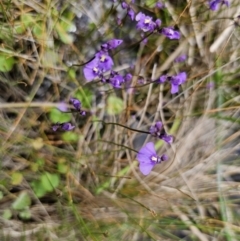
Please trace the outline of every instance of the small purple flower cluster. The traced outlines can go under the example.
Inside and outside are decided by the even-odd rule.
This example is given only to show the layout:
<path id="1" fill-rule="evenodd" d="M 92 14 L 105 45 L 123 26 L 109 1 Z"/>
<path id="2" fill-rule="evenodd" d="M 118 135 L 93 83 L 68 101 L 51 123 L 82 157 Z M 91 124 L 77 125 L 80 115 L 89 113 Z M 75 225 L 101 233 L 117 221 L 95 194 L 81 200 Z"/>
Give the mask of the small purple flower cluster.
<path id="1" fill-rule="evenodd" d="M 84 75 L 87 80 L 87 81 L 91 81 L 96 78 L 98 78 L 104 83 L 109 83 L 115 88 L 121 88 L 122 84 L 132 79 L 132 75 L 129 73 L 124 76 L 123 76 L 117 72 L 112 70 L 113 64 L 114 66 L 113 60 L 110 56 L 108 51 L 114 49 L 120 45 L 123 41 L 119 39 L 113 39 L 101 45 L 101 50 L 95 54 L 95 56 L 93 60 L 86 64 L 83 70 Z M 106 75 L 109 70 L 111 72 L 110 73 L 107 79 Z"/>
<path id="2" fill-rule="evenodd" d="M 122 88 L 123 84 L 130 85 L 133 76 L 129 73 L 123 75 L 113 70 L 114 62 L 111 56 L 111 51 L 115 49 L 124 41 L 120 39 L 112 39 L 101 45 L 101 48 L 90 61 L 86 63 L 83 69 L 84 78 L 89 82 L 98 79 L 103 83 L 107 83 L 116 88 Z M 180 39 L 180 32 L 171 27 L 161 27 L 162 21 L 159 19 L 154 20 L 153 17 L 147 15 L 142 12 L 140 12 L 135 15 L 133 8 L 134 0 L 129 3 L 121 0 L 121 5 L 122 9 L 127 11 L 127 15 L 132 21 L 136 20 L 136 29 L 141 31 L 141 35 L 146 43 L 148 37 L 153 33 L 159 33 L 171 40 L 176 40 Z M 155 149 L 153 142 L 149 142 L 139 150 L 137 155 L 137 159 L 139 162 L 139 166 L 140 170 L 143 175 L 148 175 L 154 167 L 156 165 L 164 161 L 168 160 L 168 156 L 165 154 L 158 156 Z M 171 93 L 174 94 L 179 91 L 179 86 L 185 82 L 187 78 L 186 72 L 181 72 L 175 75 L 163 75 L 155 82 L 160 83 L 170 82 L 171 86 Z M 167 134 L 161 121 L 157 121 L 154 125 L 150 127 L 148 134 L 149 134 L 164 141 L 168 144 L 173 143 L 173 136 Z M 82 108 L 81 102 L 75 98 L 70 98 L 70 102 L 77 113 L 82 116 L 86 116 L 86 112 Z M 57 123 L 52 126 L 53 131 L 60 129 L 64 131 L 69 131 L 75 128 L 72 124 L 68 122 Z M 224 0 L 209 0 L 209 4 L 211 9 L 215 11 L 220 3 L 228 5 L 228 1 Z M 186 60 L 187 56 L 185 55 L 181 55 L 176 58 L 174 62 L 178 63 Z M 159 0 L 154 7 L 161 9 L 165 8 L 165 5 Z M 67 107 L 66 103 L 62 103 L 58 106 L 61 111 L 65 111 Z M 116 0 L 111 0 L 114 4 Z"/>
<path id="3" fill-rule="evenodd" d="M 230 5 L 230 4 L 228 0 L 209 0 L 209 6 L 212 11 L 214 11 L 218 10 L 220 4 L 222 5 L 226 5 L 228 8 Z"/>
<path id="4" fill-rule="evenodd" d="M 137 22 L 136 28 L 141 30 L 144 32 L 154 32 L 155 30 L 159 33 L 165 35 L 167 38 L 172 39 L 180 39 L 180 33 L 177 31 L 172 27 L 165 27 L 161 29 L 160 27 L 161 25 L 161 20 L 159 19 L 153 21 L 152 17 L 148 16 L 141 12 L 140 12 L 136 15 L 135 19 L 138 23 Z"/>
<path id="5" fill-rule="evenodd" d="M 121 5 L 123 9 L 127 9 L 127 14 L 133 22 L 135 15 L 135 13 L 130 4 L 127 4 L 124 0 L 121 4 Z M 132 0 L 131 3 L 133 3 L 136 1 Z"/>
<path id="6" fill-rule="evenodd" d="M 79 113 L 81 116 L 85 116 L 86 115 L 86 111 L 82 110 L 82 105 L 80 101 L 78 99 L 74 98 L 70 98 L 70 102 L 75 110 L 75 112 Z M 67 122 L 62 122 L 64 123 L 57 123 L 52 126 L 52 130 L 55 131 L 59 130 L 57 129 L 62 129 L 64 131 L 69 131 L 75 128 L 71 123 Z M 66 112 L 67 110 L 67 106 L 64 102 L 59 104 L 58 109 L 63 112 Z"/>
<path id="7" fill-rule="evenodd" d="M 144 146 L 140 149 L 137 155 L 137 159 L 139 162 L 139 166 L 140 170 L 143 175 L 148 175 L 151 171 L 155 165 L 160 163 L 163 161 L 168 160 L 168 156 L 164 153 L 161 157 L 157 155 L 154 147 L 154 143 L 150 142 Z M 154 125 L 150 127 L 149 133 L 153 136 L 163 140 L 170 145 L 173 141 L 173 137 L 172 135 L 168 135 L 163 127 L 163 125 L 161 121 L 157 121 Z"/>
<path id="8" fill-rule="evenodd" d="M 171 93 L 173 94 L 178 93 L 179 89 L 179 86 L 185 82 L 187 78 L 187 76 L 186 72 L 180 72 L 179 74 L 171 76 L 167 75 L 164 75 L 160 76 L 159 80 L 156 82 L 161 83 L 163 83 L 167 81 L 169 81 L 171 84 Z"/>

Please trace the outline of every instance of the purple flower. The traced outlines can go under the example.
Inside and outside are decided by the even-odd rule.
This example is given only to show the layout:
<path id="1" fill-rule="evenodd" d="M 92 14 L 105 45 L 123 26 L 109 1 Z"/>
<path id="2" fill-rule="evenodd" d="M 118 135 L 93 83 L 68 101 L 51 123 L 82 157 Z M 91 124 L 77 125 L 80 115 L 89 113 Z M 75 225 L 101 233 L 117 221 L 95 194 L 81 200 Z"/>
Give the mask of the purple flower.
<path id="1" fill-rule="evenodd" d="M 74 98 L 70 98 L 70 101 L 72 105 L 73 105 L 75 109 L 79 111 L 81 108 L 81 103 L 78 99 Z"/>
<path id="2" fill-rule="evenodd" d="M 64 123 L 57 123 L 52 126 L 52 130 L 55 131 L 56 131 L 60 128 L 65 131 L 69 131 L 73 129 L 74 128 L 76 127 L 70 124 L 72 123 L 66 122 Z"/>
<path id="3" fill-rule="evenodd" d="M 62 124 L 61 128 L 66 131 L 69 131 L 75 128 L 76 127 L 70 124 L 72 123 L 65 122 L 67 123 L 62 123 Z"/>
<path id="4" fill-rule="evenodd" d="M 168 159 L 167 155 L 163 154 L 162 156 L 158 156 L 155 150 L 154 144 L 151 142 L 148 143 L 140 149 L 137 155 L 137 159 L 139 162 L 139 168 L 142 174 L 144 175 L 148 175 L 156 164 L 160 163 Z"/>
<path id="5" fill-rule="evenodd" d="M 179 56 L 173 61 L 176 63 L 184 62 L 187 58 L 187 55 L 184 54 Z"/>
<path id="6" fill-rule="evenodd" d="M 127 73 L 124 78 L 125 82 L 131 81 L 133 76 L 131 75 L 133 74 Z"/>
<path id="7" fill-rule="evenodd" d="M 57 107 L 60 111 L 65 112 L 68 110 L 68 107 L 66 103 L 64 102 L 60 102 L 62 103 L 59 103 Z"/>
<path id="8" fill-rule="evenodd" d="M 123 86 L 121 86 L 125 81 L 124 82 L 124 77 L 116 72 L 112 71 L 109 79 L 110 85 L 111 83 L 113 87 L 116 88 L 120 88 Z"/>
<path id="9" fill-rule="evenodd" d="M 85 116 L 86 114 L 87 113 L 80 108 L 82 108 L 82 104 L 81 103 L 78 99 L 74 98 L 70 98 L 70 101 L 73 106 L 80 114 L 80 115 Z"/>
<path id="10" fill-rule="evenodd" d="M 171 93 L 173 94 L 177 93 L 179 89 L 179 85 L 183 84 L 186 80 L 187 79 L 187 75 L 186 72 L 180 72 L 180 73 L 174 76 L 171 76 L 170 80 L 171 84 Z"/>
<path id="11" fill-rule="evenodd" d="M 218 10 L 220 4 L 223 4 L 221 5 L 225 4 L 228 8 L 230 5 L 230 4 L 228 0 L 210 0 L 209 2 L 209 6 L 212 11 L 214 11 Z"/>
<path id="12" fill-rule="evenodd" d="M 180 39 L 180 34 L 179 32 L 174 30 L 173 27 L 166 27 L 162 29 L 161 33 L 167 37 L 167 38 L 172 39 Z"/>
<path id="13" fill-rule="evenodd" d="M 99 68 L 104 72 L 110 70 L 114 64 L 112 59 L 108 54 L 108 53 L 104 51 L 99 51 L 101 52 L 98 52 L 95 56 L 98 61 L 98 68 Z"/>
<path id="14" fill-rule="evenodd" d="M 128 4 L 127 3 L 123 1 L 121 4 L 121 5 L 123 9 L 127 9 L 128 8 Z"/>
<path id="15" fill-rule="evenodd" d="M 154 126 L 151 126 L 149 131 L 152 136 L 158 137 L 158 138 L 163 140 L 169 144 L 173 142 L 173 136 L 171 135 L 167 135 L 167 134 L 164 129 L 161 121 L 157 121 L 159 122 L 156 122 Z"/>
<path id="16" fill-rule="evenodd" d="M 61 124 L 57 123 L 53 125 L 52 128 L 53 131 L 57 131 L 61 126 Z"/>
<path id="17" fill-rule="evenodd" d="M 156 8 L 161 9 L 165 8 L 164 2 L 163 4 L 161 1 L 158 1 L 155 6 Z"/>
<path id="18" fill-rule="evenodd" d="M 136 26 L 138 28 L 136 29 L 141 29 L 143 32 L 154 31 L 157 25 L 152 19 L 152 17 L 147 16 L 141 12 L 140 12 L 136 15 L 135 20 L 138 22 Z"/>
<path id="19" fill-rule="evenodd" d="M 131 7 L 130 7 L 127 12 L 127 14 L 131 19 L 133 22 L 135 15 L 135 13 Z"/>
<path id="20" fill-rule="evenodd" d="M 106 42 L 106 43 L 101 45 L 101 48 L 106 51 L 114 49 L 120 45 L 123 41 L 124 40 L 118 39 L 112 39 Z"/>
<path id="21" fill-rule="evenodd" d="M 85 65 L 85 66 L 83 70 L 84 75 L 88 82 L 89 81 L 90 81 L 97 77 L 99 77 L 101 73 L 101 71 L 98 65 L 99 60 L 96 58 L 95 57 L 92 61 Z"/>
<path id="22" fill-rule="evenodd" d="M 159 83 L 163 83 L 167 80 L 169 76 L 167 75 L 164 75 L 160 76 L 160 77 L 158 81 Z"/>

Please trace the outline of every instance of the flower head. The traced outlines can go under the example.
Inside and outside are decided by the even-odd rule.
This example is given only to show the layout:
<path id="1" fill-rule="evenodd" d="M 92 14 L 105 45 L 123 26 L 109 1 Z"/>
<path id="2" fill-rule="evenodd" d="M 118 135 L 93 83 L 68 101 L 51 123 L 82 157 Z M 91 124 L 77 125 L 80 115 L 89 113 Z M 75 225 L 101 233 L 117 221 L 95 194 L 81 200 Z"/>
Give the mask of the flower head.
<path id="1" fill-rule="evenodd" d="M 131 19 L 133 22 L 135 15 L 135 13 L 131 7 L 129 8 L 128 9 L 127 14 Z"/>
<path id="2" fill-rule="evenodd" d="M 140 12 L 136 15 L 135 20 L 138 22 L 136 26 L 138 28 L 136 29 L 141 29 L 143 32 L 154 31 L 157 25 L 152 19 L 152 17 L 147 16 L 141 12 Z"/>
<path id="3" fill-rule="evenodd" d="M 177 63 L 183 62 L 187 59 L 187 55 L 183 54 L 181 55 L 176 58 L 175 58 L 174 62 Z"/>
<path id="4" fill-rule="evenodd" d="M 112 59 L 108 54 L 107 52 L 103 51 L 99 51 L 95 56 L 98 61 L 98 69 L 99 67 L 101 71 L 105 72 L 111 69 L 114 64 Z"/>
<path id="5" fill-rule="evenodd" d="M 173 137 L 172 135 L 168 135 L 163 127 L 163 125 L 161 121 L 159 121 L 154 124 L 156 125 L 151 126 L 149 131 L 152 136 L 158 137 L 158 138 L 163 140 L 169 144 L 173 142 Z"/>
<path id="6" fill-rule="evenodd" d="M 75 128 L 76 127 L 70 124 L 72 123 L 66 122 L 62 123 L 57 123 L 52 126 L 52 130 L 55 131 L 56 131 L 60 128 L 65 131 L 69 131 Z"/>
<path id="7" fill-rule="evenodd" d="M 81 108 L 81 103 L 78 99 L 74 98 L 70 98 L 70 101 L 74 108 L 79 111 Z"/>
<path id="8" fill-rule="evenodd" d="M 124 0 L 121 4 L 121 5 L 123 9 L 127 9 L 128 7 L 128 5 Z"/>
<path id="9" fill-rule="evenodd" d="M 209 6 L 212 11 L 214 11 L 218 10 L 220 4 L 225 5 L 228 7 L 230 6 L 230 4 L 228 0 L 209 0 Z"/>
<path id="10" fill-rule="evenodd" d="M 112 71 L 109 79 L 110 85 L 111 83 L 113 87 L 116 88 L 121 88 L 122 84 L 126 81 L 124 81 L 124 77 L 116 72 Z"/>
<path id="11" fill-rule="evenodd" d="M 180 72 L 180 73 L 174 76 L 171 76 L 170 80 L 171 84 L 171 93 L 173 94 L 177 93 L 179 89 L 179 85 L 183 84 L 186 81 L 187 77 L 186 72 Z"/>
<path id="12" fill-rule="evenodd" d="M 163 4 L 161 1 L 158 1 L 155 5 L 156 8 L 161 9 L 165 8 L 164 2 Z"/>
<path id="13" fill-rule="evenodd" d="M 57 107 L 60 111 L 65 112 L 68 110 L 68 107 L 66 103 L 64 102 L 60 102 Z"/>
<path id="14" fill-rule="evenodd" d="M 67 123 L 62 123 L 61 126 L 62 129 L 66 131 L 69 131 L 75 128 L 76 127 L 70 124 L 72 123 L 65 122 Z"/>
<path id="15" fill-rule="evenodd" d="M 80 114 L 80 115 L 85 116 L 86 114 L 87 113 L 80 108 L 82 108 L 82 104 L 81 104 L 80 100 L 79 100 L 75 98 L 70 98 L 70 102 L 73 106 Z"/>
<path id="16" fill-rule="evenodd" d="M 169 77 L 168 75 L 164 75 L 160 76 L 160 77 L 158 81 L 159 83 L 163 83 L 166 82 Z"/>
<path id="17" fill-rule="evenodd" d="M 94 79 L 95 78 L 100 76 L 102 72 L 98 65 L 99 61 L 96 57 L 92 60 L 92 61 L 85 65 L 85 66 L 83 70 L 84 75 L 88 82 L 89 81 L 90 81 Z"/>
<path id="18" fill-rule="evenodd" d="M 142 174 L 144 175 L 148 175 L 156 164 L 160 163 L 168 159 L 167 155 L 158 156 L 155 150 L 154 144 L 151 142 L 148 143 L 140 149 L 137 155 L 137 159 L 139 162 L 139 168 Z"/>
<path id="19" fill-rule="evenodd" d="M 172 28 L 174 27 L 166 27 L 162 29 L 161 33 L 167 37 L 167 38 L 172 39 L 180 39 L 180 33 L 177 31 Z"/>
<path id="20" fill-rule="evenodd" d="M 123 41 L 124 40 L 118 39 L 112 39 L 110 40 L 105 43 L 101 45 L 102 50 L 105 50 L 106 51 L 114 49 L 120 45 Z"/>

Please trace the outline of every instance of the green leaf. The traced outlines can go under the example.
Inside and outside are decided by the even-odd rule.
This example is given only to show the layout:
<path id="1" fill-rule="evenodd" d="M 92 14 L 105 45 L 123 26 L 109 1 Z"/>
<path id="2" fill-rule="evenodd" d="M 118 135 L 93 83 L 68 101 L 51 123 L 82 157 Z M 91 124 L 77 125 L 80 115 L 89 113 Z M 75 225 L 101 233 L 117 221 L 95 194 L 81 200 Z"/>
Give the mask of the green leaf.
<path id="1" fill-rule="evenodd" d="M 82 107 L 85 108 L 91 108 L 91 103 L 93 99 L 93 94 L 91 90 L 85 87 L 84 88 L 80 88 L 75 94 L 74 97 L 80 100 L 82 104 Z"/>
<path id="2" fill-rule="evenodd" d="M 57 23 L 56 26 L 56 30 L 59 36 L 59 37 L 63 43 L 68 44 L 72 44 L 74 39 L 72 35 L 66 32 L 66 30 L 60 25 L 62 24 Z"/>
<path id="3" fill-rule="evenodd" d="M 12 184 L 15 185 L 19 185 L 21 183 L 23 179 L 23 175 L 19 172 L 14 172 L 16 173 L 13 173 L 11 177 L 12 179 Z"/>
<path id="4" fill-rule="evenodd" d="M 31 14 L 21 14 L 21 20 L 24 25 L 26 28 L 34 25 L 35 22 Z"/>
<path id="5" fill-rule="evenodd" d="M 71 114 L 69 113 L 63 113 L 57 109 L 56 108 L 52 108 L 54 109 L 51 109 L 49 116 L 51 121 L 54 123 L 60 122 L 58 123 L 69 122 L 71 119 Z"/>
<path id="6" fill-rule="evenodd" d="M 2 216 L 5 220 L 7 220 L 11 219 L 12 215 L 12 213 L 10 209 L 5 209 Z"/>
<path id="7" fill-rule="evenodd" d="M 39 181 L 33 181 L 31 184 L 32 187 L 36 196 L 39 197 L 39 198 L 44 196 L 47 192 L 44 188 L 41 182 Z"/>
<path id="8" fill-rule="evenodd" d="M 44 32 L 44 27 L 42 23 L 36 23 L 33 27 L 33 34 L 37 37 L 39 38 L 43 36 Z"/>
<path id="9" fill-rule="evenodd" d="M 2 191 L 0 191 L 0 201 L 3 197 L 4 196 Z"/>
<path id="10" fill-rule="evenodd" d="M 28 209 L 21 211 L 19 214 L 20 218 L 24 220 L 29 220 L 31 217 L 31 213 L 29 209 Z"/>
<path id="11" fill-rule="evenodd" d="M 107 112 L 109 115 L 113 115 L 118 114 L 122 112 L 124 108 L 124 104 L 123 100 L 118 97 L 112 95 L 111 97 L 110 95 L 107 101 Z"/>
<path id="12" fill-rule="evenodd" d="M 45 190 L 49 192 L 53 191 L 59 184 L 59 176 L 57 174 L 53 174 L 46 172 L 41 176 L 41 183 Z"/>
<path id="13" fill-rule="evenodd" d="M 145 5 L 146 3 L 147 7 L 151 8 L 155 6 L 156 2 L 153 0 L 146 0 Z"/>
<path id="14" fill-rule="evenodd" d="M 3 72 L 7 72 L 11 70 L 12 69 L 15 62 L 14 58 L 9 56 L 10 55 L 3 54 L 5 53 L 0 53 L 0 71 Z"/>
<path id="15" fill-rule="evenodd" d="M 57 167 L 59 172 L 60 173 L 64 174 L 67 173 L 68 169 L 68 165 L 67 165 L 63 163 L 58 163 Z"/>
<path id="16" fill-rule="evenodd" d="M 73 141 L 73 142 L 76 141 L 74 142 L 78 141 L 79 137 L 80 136 L 76 133 L 72 132 L 64 132 L 62 135 L 63 140 L 66 141 L 70 141 L 68 142 Z"/>
<path id="17" fill-rule="evenodd" d="M 31 205 L 31 199 L 28 193 L 26 192 L 21 192 L 21 193 L 14 202 L 13 201 L 12 208 L 15 210 L 22 210 Z"/>

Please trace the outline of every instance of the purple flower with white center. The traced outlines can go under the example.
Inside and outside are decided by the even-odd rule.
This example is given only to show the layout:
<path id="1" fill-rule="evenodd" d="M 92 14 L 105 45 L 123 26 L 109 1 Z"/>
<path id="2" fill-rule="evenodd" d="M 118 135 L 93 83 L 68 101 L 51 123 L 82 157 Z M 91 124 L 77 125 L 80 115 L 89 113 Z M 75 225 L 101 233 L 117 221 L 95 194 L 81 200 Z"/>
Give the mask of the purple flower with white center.
<path id="1" fill-rule="evenodd" d="M 98 52 L 95 56 L 98 61 L 98 68 L 99 68 L 104 72 L 110 70 L 114 64 L 112 59 L 108 54 L 108 53 L 104 51 L 99 51 L 101 52 Z"/>
<path id="2" fill-rule="evenodd" d="M 209 6 L 212 11 L 214 11 L 218 10 L 220 4 L 224 5 L 225 4 L 228 8 L 230 5 L 230 4 L 228 0 L 210 0 L 209 2 Z"/>
<path id="3" fill-rule="evenodd" d="M 141 29 L 143 32 L 154 31 L 156 27 L 156 23 L 152 20 L 152 17 L 147 16 L 141 12 L 140 12 L 136 15 L 135 20 L 138 22 L 136 26 L 138 28 L 136 29 Z"/>
<path id="4" fill-rule="evenodd" d="M 187 55 L 183 54 L 179 56 L 173 61 L 176 63 L 184 62 L 187 58 Z"/>
<path id="5" fill-rule="evenodd" d="M 165 8 L 164 2 L 163 4 L 161 1 L 158 1 L 155 6 L 156 8 L 161 9 Z"/>
<path id="6" fill-rule="evenodd" d="M 173 142 L 173 137 L 172 135 L 168 135 L 165 131 L 164 129 L 161 121 L 157 121 L 159 122 L 156 122 L 154 126 L 151 126 L 149 131 L 152 136 L 158 137 L 158 138 L 163 140 L 169 144 Z"/>
<path id="7" fill-rule="evenodd" d="M 167 37 L 167 38 L 172 39 L 180 39 L 180 33 L 177 31 L 172 28 L 174 27 L 166 27 L 162 29 L 161 33 Z"/>
<path id="8" fill-rule="evenodd" d="M 52 130 L 55 131 L 56 131 L 60 128 L 65 131 L 69 131 L 75 128 L 76 127 L 70 124 L 72 123 L 66 122 L 64 123 L 57 123 L 52 126 Z"/>
<path id="9" fill-rule="evenodd" d="M 148 175 L 156 164 L 160 163 L 168 159 L 167 155 L 163 154 L 162 156 L 158 156 L 155 150 L 154 143 L 150 142 L 148 143 L 140 149 L 137 155 L 137 159 L 139 162 L 139 168 L 142 174 L 144 175 Z"/>
<path id="10" fill-rule="evenodd" d="M 84 69 L 83 70 L 84 75 L 88 82 L 89 81 L 90 81 L 94 79 L 95 78 L 100 76 L 102 71 L 100 69 L 98 65 L 99 61 L 97 58 L 94 58 L 92 61 L 85 65 Z"/>
<path id="11" fill-rule="evenodd" d="M 187 75 L 186 72 L 180 72 L 180 73 L 174 76 L 171 76 L 170 80 L 171 84 L 171 93 L 173 94 L 177 93 L 179 89 L 179 85 L 183 84 L 186 80 L 187 79 Z"/>

